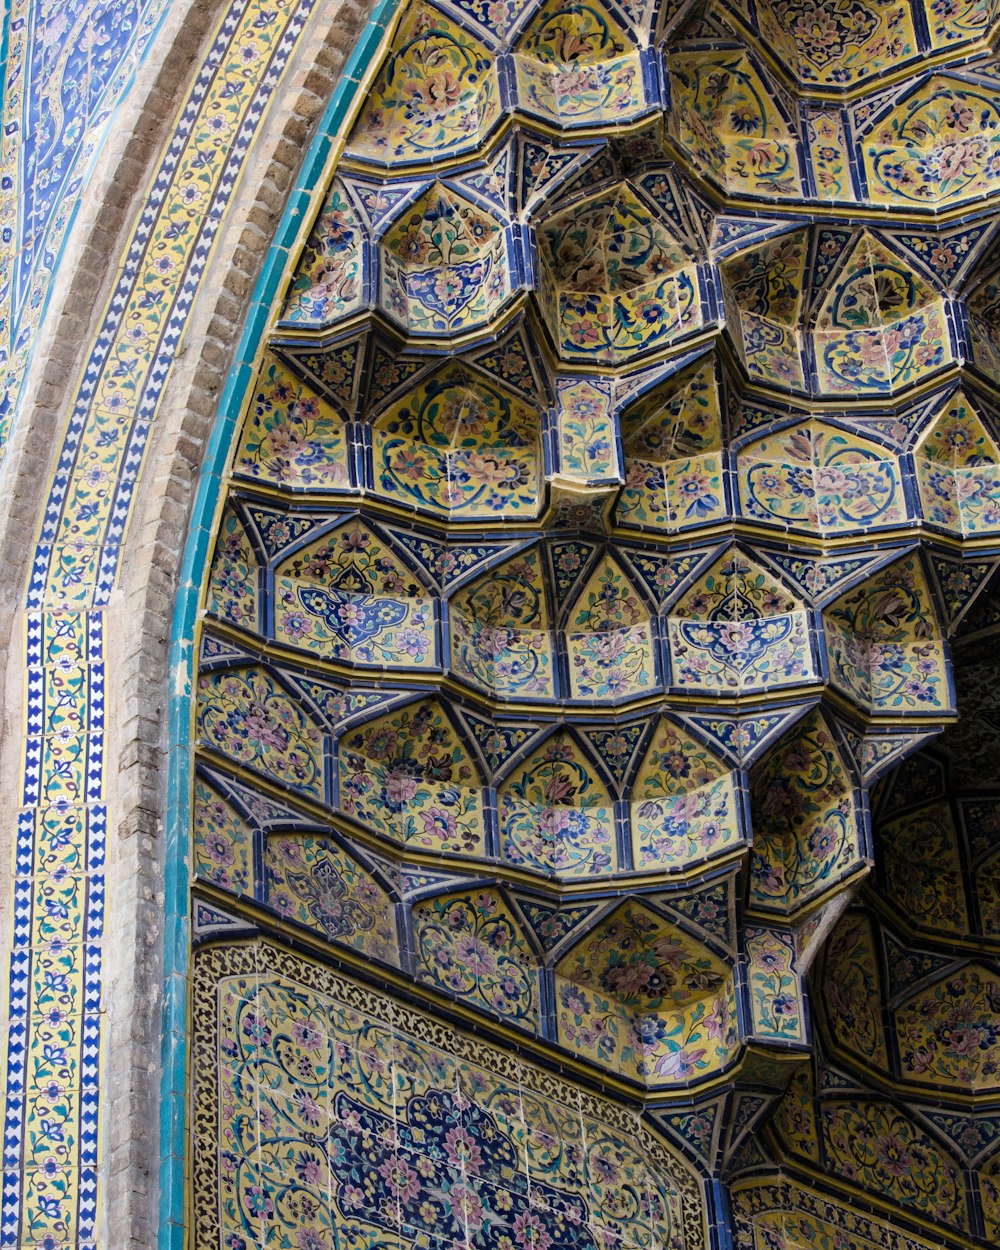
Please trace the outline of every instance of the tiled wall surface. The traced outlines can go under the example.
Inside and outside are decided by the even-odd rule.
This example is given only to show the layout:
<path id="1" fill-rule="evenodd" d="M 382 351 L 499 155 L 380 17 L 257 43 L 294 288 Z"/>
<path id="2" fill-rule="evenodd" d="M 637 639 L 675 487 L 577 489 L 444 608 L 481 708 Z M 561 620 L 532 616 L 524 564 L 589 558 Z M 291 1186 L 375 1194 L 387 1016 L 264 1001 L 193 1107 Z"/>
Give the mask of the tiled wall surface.
<path id="1" fill-rule="evenodd" d="M 997 975 L 965 952 L 993 939 L 989 840 L 965 847 L 966 811 L 938 834 L 943 812 L 971 785 L 991 813 L 992 766 L 960 779 L 948 743 L 912 757 L 941 784 L 911 816 L 901 777 L 879 782 L 994 682 L 975 665 L 990 630 L 1000 507 L 993 337 L 992 12 L 883 6 L 709 5 L 687 14 L 603 5 L 478 5 L 413 3 L 402 12 L 272 320 L 235 428 L 200 637 L 194 818 L 197 940 L 217 959 L 254 933 L 284 934 L 451 1019 L 484 1018 L 521 1053 L 557 1062 L 624 1098 L 701 1171 L 711 1238 L 748 1245 L 918 1244 L 920 1223 L 956 1240 L 994 1237 L 994 1181 L 986 1145 L 973 1158 L 942 1125 L 973 1106 L 977 1143 L 993 1134 L 987 1082 Z M 206 1161 L 230 1107 L 256 1098 L 257 1125 L 240 1113 L 218 1173 L 197 1173 L 198 1237 L 286 1245 L 345 1234 L 366 1244 L 528 1245 L 489 1202 L 464 1198 L 480 1160 L 445 1181 L 446 1147 L 410 1134 L 422 1097 L 383 1046 L 364 1058 L 394 1089 L 390 1190 L 369 1175 L 366 1110 L 358 1152 L 339 1149 L 336 1058 L 299 1060 L 297 1012 L 261 1006 L 277 991 L 266 961 L 239 991 L 248 1014 L 227 1087 L 205 1096 Z M 588 1213 L 537 1231 L 544 1244 L 680 1244 L 681 1233 Z M 278 1089 L 287 1106 L 308 1102 L 324 1144 L 306 1165 L 300 1136 L 268 1110 Z M 935 872 L 953 909 L 931 956 L 918 936 Z M 898 1003 L 880 966 L 901 951 L 925 969 L 918 994 Z M 864 910 L 843 910 L 865 877 L 867 906 L 899 914 L 858 950 Z M 227 1066 L 234 1025 L 216 1022 L 193 1042 Z M 358 1050 L 336 1011 L 317 1027 L 336 1054 Z M 972 871 L 981 902 L 960 909 L 957 884 Z M 841 1193 L 826 1209 L 811 1207 L 817 1179 Z M 806 1188 L 775 1188 L 779 1164 L 796 1170 Z M 574 1129 L 562 1128 L 557 1148 L 572 1173 Z M 892 1042 L 867 1040 L 880 1019 L 894 1020 Z M 331 1199 L 305 1198 L 296 1165 Z M 494 1085 L 486 1077 L 469 1114 L 483 1114 Z M 822 949 L 813 980 L 815 1026 L 803 977 Z M 893 1225 L 865 1219 L 875 1198 Z"/>
<path id="2" fill-rule="evenodd" d="M 67 234 L 88 181 L 89 168 L 100 149 L 111 120 L 155 34 L 168 0 L 14 0 L 4 12 L 3 128 L 0 143 L 0 454 L 1 458 L 17 415 L 26 371 Z"/>
<path id="3" fill-rule="evenodd" d="M 179 1196 L 197 1248 L 686 1246 L 818 1247 L 994 1244 L 1000 1228 L 995 1052 L 1000 1020 L 993 585 L 1000 555 L 995 7 L 989 3 L 592 3 L 414 0 L 374 19 L 354 116 L 346 83 L 324 142 L 344 146 L 334 170 L 309 162 L 295 205 L 311 200 L 296 241 L 281 236 L 256 299 L 267 315 L 231 385 L 194 530 L 206 552 L 201 619 L 181 618 L 195 652 L 194 755 L 180 702 L 174 779 L 192 816 L 172 854 L 192 872 L 194 1014 L 171 1018 L 192 1071 L 193 1191 Z M 242 0 L 223 19 L 156 174 L 80 387 L 44 516 L 28 596 L 25 776 L 17 852 L 4 1175 L 3 1244 L 90 1244 L 97 1206 L 105 847 L 115 783 L 104 762 L 105 627 L 148 436 L 238 173 L 313 5 Z M 163 1151 L 184 1151 L 182 1116 Z"/>

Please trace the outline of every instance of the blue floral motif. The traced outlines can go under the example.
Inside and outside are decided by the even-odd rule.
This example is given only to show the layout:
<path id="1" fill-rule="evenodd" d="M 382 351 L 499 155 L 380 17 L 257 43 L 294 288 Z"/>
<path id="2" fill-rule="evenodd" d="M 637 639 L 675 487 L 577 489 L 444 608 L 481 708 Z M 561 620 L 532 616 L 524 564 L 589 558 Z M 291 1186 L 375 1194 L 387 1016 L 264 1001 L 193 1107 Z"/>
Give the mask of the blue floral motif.
<path id="1" fill-rule="evenodd" d="M 708 655 L 712 660 L 729 667 L 738 674 L 742 675 L 773 647 L 789 639 L 793 631 L 794 617 L 781 616 L 756 622 L 736 621 L 724 622 L 682 623 L 678 626 L 679 636 L 683 643 Z M 776 670 L 785 676 L 793 676 L 801 670 L 800 661 L 794 652 L 786 648 Z M 678 655 L 684 654 L 678 646 Z"/>
<path id="2" fill-rule="evenodd" d="M 353 523 L 301 550 L 280 566 L 276 579 L 275 632 L 294 645 L 311 650 L 326 659 L 365 665 L 420 667 L 436 662 L 434 601 L 379 534 Z"/>
<path id="3" fill-rule="evenodd" d="M 781 586 L 745 556 L 739 553 L 725 558 L 692 589 L 670 615 L 668 627 L 673 683 L 693 688 L 731 690 L 784 685 L 816 678 L 806 612 Z"/>
<path id="4" fill-rule="evenodd" d="M 333 1198 L 345 1219 L 363 1218 L 392 1233 L 401 1226 L 409 1237 L 423 1237 L 490 1250 L 504 1238 L 517 1250 L 598 1250 L 585 1201 L 533 1176 L 530 1190 L 519 1147 L 501 1129 L 492 1115 L 449 1090 L 430 1089 L 407 1102 L 405 1121 L 370 1108 L 341 1092 L 335 1097 L 330 1138 L 315 1141 L 327 1154 L 334 1186 Z"/>
<path id="5" fill-rule="evenodd" d="M 408 611 L 406 604 L 392 600 L 372 598 L 337 589 L 327 590 L 303 588 L 298 596 L 306 610 L 322 617 L 333 633 L 349 645 L 366 642 L 374 638 L 386 628 L 397 625 L 406 619 Z"/>

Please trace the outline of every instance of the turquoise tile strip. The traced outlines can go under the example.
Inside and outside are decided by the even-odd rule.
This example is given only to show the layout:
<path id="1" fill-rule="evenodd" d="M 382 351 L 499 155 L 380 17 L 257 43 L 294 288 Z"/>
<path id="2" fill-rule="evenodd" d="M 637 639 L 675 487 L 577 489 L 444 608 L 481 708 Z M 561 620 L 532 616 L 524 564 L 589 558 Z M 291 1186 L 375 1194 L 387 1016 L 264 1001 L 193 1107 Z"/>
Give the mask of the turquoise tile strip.
<path id="1" fill-rule="evenodd" d="M 147 440 L 222 218 L 270 102 L 313 9 L 312 0 L 233 0 L 217 30 L 212 49 L 199 70 L 151 181 L 67 420 L 27 588 L 25 673 L 28 677 L 22 808 L 17 817 L 12 957 L 7 971 L 6 1077 L 0 1227 L 1 1244 L 92 1245 L 98 1225 L 103 1106 L 101 1085 L 104 985 L 105 843 L 110 822 L 104 760 L 104 624 Z M 192 230 L 184 205 L 185 176 L 209 188 L 203 213 Z M 59 674 L 68 666 L 79 676 L 70 704 L 59 700 Z M 205 110 L 212 111 L 212 141 L 205 147 L 199 123 Z M 176 1145 L 183 1129 L 174 1123 L 169 1140 Z M 189 226 L 174 228 L 181 212 Z M 184 920 L 170 918 L 183 933 Z"/>
<path id="2" fill-rule="evenodd" d="M 256 351 L 266 329 L 288 255 L 298 237 L 334 145 L 354 107 L 356 96 L 366 71 L 393 22 L 402 0 L 380 0 L 346 65 L 306 157 L 298 182 L 290 197 L 254 293 L 246 325 L 222 397 L 205 458 L 182 567 L 172 631 L 170 669 L 176 691 L 169 712 L 169 755 L 164 932 L 165 937 L 160 1138 L 161 1142 L 159 1237 L 160 1250 L 183 1250 L 186 1203 L 184 1168 L 187 1114 L 186 1097 L 190 939 L 188 856 L 191 824 L 191 731 L 193 676 L 196 656 L 194 642 L 202 575 L 208 565 L 211 528 L 242 402 L 252 378 Z"/>

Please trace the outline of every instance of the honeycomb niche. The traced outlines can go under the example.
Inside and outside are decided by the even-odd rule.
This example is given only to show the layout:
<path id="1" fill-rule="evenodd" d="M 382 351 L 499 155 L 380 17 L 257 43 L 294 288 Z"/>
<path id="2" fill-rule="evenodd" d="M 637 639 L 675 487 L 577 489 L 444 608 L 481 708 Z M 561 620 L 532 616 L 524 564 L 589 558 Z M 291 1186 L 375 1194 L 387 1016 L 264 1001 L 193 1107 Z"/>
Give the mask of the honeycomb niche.
<path id="1" fill-rule="evenodd" d="M 319 186 L 246 395 L 214 536 L 200 628 L 193 853 L 200 1003 L 219 1061 L 195 1072 L 200 1250 L 389 1250 L 806 1250 L 964 1250 L 996 1239 L 1000 1138 L 997 797 L 993 579 L 1000 562 L 1000 253 L 995 248 L 997 7 L 987 0 L 706 3 L 425 0 L 401 4 L 327 186 Z M 229 1123 L 221 1152 L 205 1124 Z"/>

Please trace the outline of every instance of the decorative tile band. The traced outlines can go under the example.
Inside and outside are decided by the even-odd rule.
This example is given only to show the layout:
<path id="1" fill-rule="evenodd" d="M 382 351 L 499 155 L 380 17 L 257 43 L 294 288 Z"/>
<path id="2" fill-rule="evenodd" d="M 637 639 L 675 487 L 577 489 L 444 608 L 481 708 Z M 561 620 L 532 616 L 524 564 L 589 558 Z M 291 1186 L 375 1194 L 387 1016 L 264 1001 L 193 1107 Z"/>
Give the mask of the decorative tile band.
<path id="1" fill-rule="evenodd" d="M 155 39 L 170 0 L 116 0 L 109 4 L 69 4 L 50 7 L 40 0 L 18 0 L 7 8 L 5 33 L 7 53 L 0 75 L 4 84 L 2 130 L 0 141 L 0 463 L 17 415 L 21 391 L 36 335 L 46 311 L 50 286 L 94 161 L 109 132 L 109 122 Z"/>
<path id="2" fill-rule="evenodd" d="M 105 807 L 102 611 L 112 588 L 145 443 L 215 236 L 253 138 L 313 6 L 307 2 L 239 0 L 224 17 L 152 184 L 107 310 L 66 431 L 28 588 L 26 666 L 29 673 L 23 814 L 20 819 L 17 859 L 15 945 L 11 966 L 3 1193 L 0 1234 L 4 1243 L 86 1244 L 96 1233 L 101 1023 Z"/>
<path id="3" fill-rule="evenodd" d="M 177 605 L 176 672 L 202 664 L 200 805 L 190 823 L 189 700 L 172 707 L 165 1066 L 163 1236 L 173 1246 L 181 1235 L 188 840 L 195 826 L 200 935 L 238 932 L 252 906 L 345 950 L 363 926 L 362 954 L 554 1046 L 621 1077 L 712 1081 L 743 1047 L 767 1078 L 712 1103 L 724 1128 L 662 1123 L 712 1170 L 723 1153 L 763 1151 L 753 1135 L 784 1059 L 811 1037 L 798 962 L 825 921 L 818 905 L 868 869 L 872 856 L 864 787 L 954 711 L 947 633 L 995 568 L 999 450 L 974 401 L 951 391 L 961 360 L 986 373 L 997 362 L 996 283 L 958 292 L 982 232 L 951 233 L 954 254 L 925 226 L 898 240 L 882 226 L 808 221 L 817 207 L 891 206 L 902 221 L 917 171 L 931 206 L 956 214 L 996 179 L 992 137 L 959 187 L 938 154 L 913 154 L 902 131 L 926 132 L 939 100 L 899 90 L 882 28 L 866 45 L 886 93 L 858 104 L 856 54 L 839 99 L 803 111 L 754 49 L 732 48 L 735 25 L 714 11 L 687 23 L 663 66 L 635 32 L 656 20 L 652 4 L 507 6 L 445 0 L 403 14 L 299 269 L 262 381 L 251 378 L 280 275 L 280 246 L 263 278 L 214 440 L 183 581 L 193 587 L 211 562 L 213 627 L 195 658 L 195 591 Z M 217 233 L 265 111 L 312 6 L 240 0 L 226 15 L 149 190 L 72 412 L 28 586 L 26 747 L 19 828 L 0 1237 L 7 1242 L 86 1244 L 96 1229 L 106 804 L 103 627 L 147 443 Z M 291 1020 L 297 983 L 319 994 L 325 1030 L 353 1045 L 357 1021 L 333 1028 L 349 988 L 307 961 L 261 952 L 249 975 L 236 946 L 203 956 L 229 967 L 239 1043 L 199 1019 L 196 1063 L 239 1065 L 259 1103 L 253 997 Z M 856 1118 L 826 1090 L 824 1147 L 843 1180 L 861 1166 L 872 1189 L 889 1184 L 890 1163 L 851 1140 L 893 1137 L 893 1113 L 871 1100 Z M 892 1199 L 973 1236 L 987 1223 L 946 1152 L 912 1123 L 897 1139 L 935 1161 L 942 1194 Z M 279 237 L 289 247 L 354 91 L 395 6 L 385 4 L 338 92 Z M 252 1132 L 242 1137 L 226 1213 L 235 1242 L 283 1188 L 242 1174 L 286 1166 Z M 427 1239 L 436 1217 L 374 1178 L 391 1162 L 364 1144 L 356 1169 L 378 1197 L 380 1236 Z M 427 1090 L 411 1105 L 347 1107 L 405 1151 L 418 1140 Z M 240 402 L 257 388 L 260 411 L 247 420 L 217 551 L 207 541 Z M 737 927 L 735 868 L 751 807 L 758 809 L 746 911 L 780 928 Z M 662 873 L 662 897 L 611 904 L 609 890 L 630 872 Z M 995 87 L 996 70 L 979 63 L 947 97 L 957 112 Z M 927 13 L 907 5 L 905 58 L 937 48 Z M 435 1032 L 437 1022 L 369 998 L 388 1020 L 391 1073 L 397 1028 Z M 590 876 L 606 896 L 546 910 L 546 898 Z M 445 869 L 464 853 L 491 881 L 463 894 Z M 684 1218 L 651 1234 L 665 1245 L 700 1245 L 705 1231 Z M 976 974 L 921 999 L 922 1010 L 995 984 Z M 620 989 L 605 1035 L 590 1024 L 590 997 Z M 440 337 L 470 349 L 442 367 L 420 353 Z M 649 154 L 635 128 L 668 102 L 673 103 Z M 975 583 L 955 556 L 967 539 L 989 556 Z M 736 384 L 709 344 L 724 331 L 741 363 Z M 362 522 L 329 506 L 336 491 L 365 496 Z M 524 1177 L 516 1173 L 505 1198 L 528 1229 Z M 468 958 L 477 946 L 506 943 L 498 971 Z M 684 1046 L 667 1032 L 683 999 L 693 1012 Z M 930 820 L 923 810 L 898 834 L 897 860 Z M 642 173 L 686 149 L 696 170 Z M 732 879 L 687 889 L 709 861 Z M 755 207 L 775 200 L 797 218 L 763 221 Z M 842 396 L 853 410 L 829 421 L 817 404 Z M 987 14 L 953 35 L 975 50 Z M 492 1049 L 478 1085 L 512 1061 Z M 236 919 L 210 905 L 222 890 L 236 896 Z M 423 1172 L 456 1187 L 429 1154 Z M 742 212 L 714 215 L 707 194 Z M 565 1208 L 586 1220 L 568 1181 Z M 814 706 L 826 685 L 837 714 Z M 745 380 L 776 393 L 759 404 Z M 270 836 L 282 821 L 304 837 Z M 312 1063 L 308 1030 L 296 1061 Z M 328 1103 L 350 1093 L 328 1081 Z"/>

